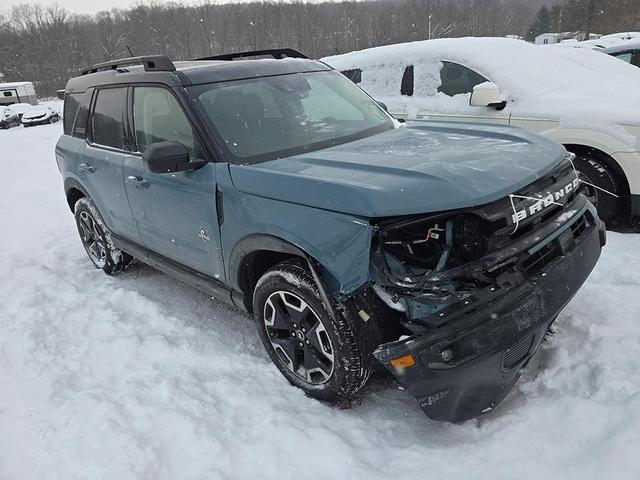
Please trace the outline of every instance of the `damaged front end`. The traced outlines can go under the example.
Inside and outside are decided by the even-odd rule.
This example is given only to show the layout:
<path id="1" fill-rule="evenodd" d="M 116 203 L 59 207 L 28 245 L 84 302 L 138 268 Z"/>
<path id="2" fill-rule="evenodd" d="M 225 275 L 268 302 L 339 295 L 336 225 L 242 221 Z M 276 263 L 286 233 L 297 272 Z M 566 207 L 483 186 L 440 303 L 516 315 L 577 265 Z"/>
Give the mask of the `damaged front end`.
<path id="1" fill-rule="evenodd" d="M 377 222 L 372 259 L 373 290 L 399 318 L 408 335 L 379 347 L 374 355 L 418 401 L 425 413 L 433 419 L 460 422 L 490 411 L 506 396 L 519 377 L 522 368 L 536 351 L 549 326 L 582 285 L 595 265 L 606 239 L 604 227 L 593 206 L 580 191 L 576 174 L 568 158 L 550 173 L 523 190 L 502 200 L 481 207 L 432 215 L 384 219 Z"/>

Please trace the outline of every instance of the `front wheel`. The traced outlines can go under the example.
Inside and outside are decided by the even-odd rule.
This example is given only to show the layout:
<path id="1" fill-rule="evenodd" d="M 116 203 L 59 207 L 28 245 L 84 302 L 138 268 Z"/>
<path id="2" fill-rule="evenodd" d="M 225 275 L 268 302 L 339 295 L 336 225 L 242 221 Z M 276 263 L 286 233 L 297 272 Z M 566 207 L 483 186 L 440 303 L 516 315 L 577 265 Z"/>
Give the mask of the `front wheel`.
<path id="1" fill-rule="evenodd" d="M 74 213 L 80 238 L 87 254 L 96 268 L 101 269 L 106 273 L 111 275 L 123 270 L 132 263 L 133 258 L 129 255 L 114 247 L 109 234 L 95 206 L 92 201 L 86 198 L 80 198 L 76 203 L 74 209 Z"/>
<path id="2" fill-rule="evenodd" d="M 326 309 L 321 299 L 316 285 L 304 262 L 286 261 L 272 268 L 259 280 L 255 289 L 253 306 L 262 342 L 272 361 L 289 382 L 317 399 L 333 402 L 350 398 L 365 384 L 371 371 L 365 366 L 367 353 L 358 339 L 357 325 L 338 312 L 335 319 Z"/>

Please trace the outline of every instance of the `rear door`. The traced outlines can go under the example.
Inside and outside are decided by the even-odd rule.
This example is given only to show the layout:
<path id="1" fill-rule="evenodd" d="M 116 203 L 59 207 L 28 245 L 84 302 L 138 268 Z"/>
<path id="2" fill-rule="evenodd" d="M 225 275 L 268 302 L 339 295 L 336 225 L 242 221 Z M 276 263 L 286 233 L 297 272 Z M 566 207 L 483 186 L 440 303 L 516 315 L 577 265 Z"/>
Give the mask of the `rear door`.
<path id="1" fill-rule="evenodd" d="M 198 170 L 173 173 L 152 173 L 146 168 L 142 156 L 147 147 L 153 143 L 164 141 L 178 141 L 187 147 L 192 160 L 206 158 L 200 143 L 199 137 L 174 92 L 160 85 L 133 86 L 129 92 L 131 107 L 129 114 L 133 128 L 132 135 L 135 139 L 136 152 L 126 157 L 124 164 L 124 175 L 127 194 L 138 228 L 142 245 L 163 256 L 211 277 L 224 278 L 220 245 L 220 233 L 217 220 L 215 164 L 210 162 Z"/>
<path id="2" fill-rule="evenodd" d="M 125 133 L 126 87 L 119 86 L 96 89 L 94 93 L 87 128 L 87 141 L 79 147 L 76 154 L 77 158 L 76 174 L 81 184 L 85 187 L 110 230 L 116 234 L 136 241 L 138 237 L 137 229 L 132 216 L 124 186 L 123 171 L 123 160 L 129 152 Z"/>

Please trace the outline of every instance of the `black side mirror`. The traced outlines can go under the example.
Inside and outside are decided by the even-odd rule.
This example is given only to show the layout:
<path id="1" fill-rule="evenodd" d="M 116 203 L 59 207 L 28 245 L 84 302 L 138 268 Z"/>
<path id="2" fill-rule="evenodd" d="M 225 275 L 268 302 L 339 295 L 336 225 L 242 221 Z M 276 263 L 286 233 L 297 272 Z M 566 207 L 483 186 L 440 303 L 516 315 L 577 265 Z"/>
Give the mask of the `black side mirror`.
<path id="1" fill-rule="evenodd" d="M 154 173 L 168 173 L 185 171 L 199 169 L 207 163 L 205 160 L 200 160 L 190 161 L 189 153 L 187 149 L 183 144 L 173 141 L 164 141 L 151 144 L 148 146 L 143 155 L 144 162 L 149 170 Z"/>

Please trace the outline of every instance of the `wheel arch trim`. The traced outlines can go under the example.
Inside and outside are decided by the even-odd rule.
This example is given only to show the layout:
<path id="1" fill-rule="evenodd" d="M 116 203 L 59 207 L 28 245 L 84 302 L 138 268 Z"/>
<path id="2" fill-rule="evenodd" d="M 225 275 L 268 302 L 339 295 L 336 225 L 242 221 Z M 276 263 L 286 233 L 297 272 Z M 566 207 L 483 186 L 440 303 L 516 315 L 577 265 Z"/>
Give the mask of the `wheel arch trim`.
<path id="1" fill-rule="evenodd" d="M 72 213 L 74 213 L 74 205 L 71 204 L 70 199 L 70 192 L 75 189 L 82 193 L 84 197 L 90 198 L 87 189 L 76 179 L 72 177 L 67 177 L 64 181 L 64 186 L 65 196 L 67 200 L 69 206 Z"/>
<path id="2" fill-rule="evenodd" d="M 279 237 L 267 234 L 251 234 L 246 236 L 236 243 L 230 255 L 228 266 L 229 278 L 233 286 L 246 294 L 247 280 L 246 262 L 250 256 L 260 251 L 272 252 L 300 257 L 304 259 L 309 257 L 308 253 L 298 246 Z"/>

